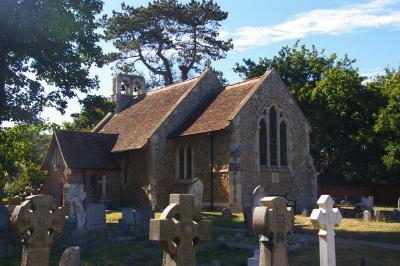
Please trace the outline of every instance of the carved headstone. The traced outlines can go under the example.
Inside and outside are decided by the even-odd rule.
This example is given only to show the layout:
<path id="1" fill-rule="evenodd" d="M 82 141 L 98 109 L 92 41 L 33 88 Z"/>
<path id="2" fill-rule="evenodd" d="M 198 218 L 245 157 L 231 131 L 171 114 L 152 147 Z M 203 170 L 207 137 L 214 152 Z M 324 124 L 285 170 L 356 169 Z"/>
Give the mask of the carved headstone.
<path id="1" fill-rule="evenodd" d="M 288 236 L 293 232 L 294 214 L 292 208 L 287 206 L 287 200 L 282 197 L 264 197 L 261 201 L 262 207 L 256 207 L 254 211 L 253 224 L 255 232 L 260 235 L 260 266 L 288 266 L 287 244 Z"/>
<path id="2" fill-rule="evenodd" d="M 363 221 L 366 222 L 370 222 L 372 218 L 371 216 L 372 216 L 370 211 L 369 210 L 365 210 L 363 213 Z"/>
<path id="3" fill-rule="evenodd" d="M 265 197 L 265 192 L 263 187 L 261 186 L 257 186 L 254 190 L 253 192 L 252 203 L 253 208 L 260 206 L 262 206 L 261 203 L 261 199 Z"/>
<path id="4" fill-rule="evenodd" d="M 100 203 L 94 203 L 92 204 L 88 204 L 87 208 L 86 223 L 86 228 L 89 230 L 97 229 L 101 229 L 105 227 L 106 225 L 106 212 L 104 204 Z"/>
<path id="5" fill-rule="evenodd" d="M 374 209 L 374 217 L 375 221 L 383 221 L 383 216 L 381 212 L 381 211 L 376 209 L 375 211 Z"/>
<path id="6" fill-rule="evenodd" d="M 129 207 L 123 207 L 122 210 L 122 218 L 121 223 L 126 225 L 130 225 L 134 224 L 135 217 L 134 216 L 135 214 L 133 208 Z"/>
<path id="7" fill-rule="evenodd" d="M 371 210 L 372 212 L 374 205 L 373 197 L 371 196 L 367 197 L 369 198 L 361 197 L 361 204 L 363 208 L 363 209 L 367 210 Z"/>
<path id="8" fill-rule="evenodd" d="M 211 220 L 202 220 L 200 212 L 194 205 L 194 199 L 193 195 L 183 194 L 170 194 L 170 203 L 162 213 L 159 220 L 153 219 L 150 222 L 150 240 L 154 240 L 159 241 L 164 251 L 164 266 L 195 266 L 195 254 L 202 240 L 211 240 Z"/>
<path id="9" fill-rule="evenodd" d="M 45 266 L 49 265 L 49 252 L 50 246 L 54 239 L 55 235 L 61 233 L 64 219 L 60 208 L 56 206 L 53 198 L 48 195 L 34 195 L 32 196 L 28 196 L 24 202 L 16 207 L 12 215 L 12 222 L 21 236 L 22 237 L 23 249 L 21 265 L 24 266 Z"/>
<path id="10" fill-rule="evenodd" d="M 73 183 L 67 185 L 67 190 L 64 194 L 68 207 L 68 221 L 71 222 L 75 222 L 76 220 L 77 225 L 77 229 L 83 229 L 85 225 L 86 217 L 86 212 L 83 206 L 83 201 L 86 197 L 86 192 L 84 192 L 84 185 L 79 183 Z"/>
<path id="11" fill-rule="evenodd" d="M 194 195 L 195 199 L 195 205 L 196 207 L 201 209 L 202 200 L 203 192 L 204 187 L 200 179 L 196 178 L 191 182 L 191 183 L 188 190 L 188 194 L 190 194 Z"/>
<path id="12" fill-rule="evenodd" d="M 135 234 L 138 236 L 148 236 L 150 220 L 154 218 L 154 213 L 149 207 L 145 207 L 143 208 L 135 211 L 134 213 Z"/>
<path id="13" fill-rule="evenodd" d="M 247 236 L 251 237 L 255 236 L 254 230 L 253 227 L 253 214 L 255 207 L 262 206 L 261 203 L 261 199 L 265 196 L 265 192 L 263 187 L 262 186 L 258 186 L 253 190 L 252 199 L 252 208 L 246 207 L 243 208 L 243 212 L 245 221 L 246 229 Z"/>
<path id="14" fill-rule="evenodd" d="M 9 223 L 9 213 L 7 208 L 3 205 L 2 200 L 4 196 L 4 194 L 1 188 L 0 189 L 0 232 L 5 231 L 7 231 Z"/>
<path id="15" fill-rule="evenodd" d="M 320 261 L 320 266 L 336 266 L 335 241 L 335 233 L 332 227 L 339 225 L 341 221 L 342 217 L 340 212 L 337 208 L 333 208 L 334 202 L 330 195 L 321 195 L 317 203 L 319 205 L 319 209 L 314 209 L 311 214 L 310 219 L 314 227 L 319 229 L 319 233 Z"/>
<path id="16" fill-rule="evenodd" d="M 79 245 L 74 247 L 70 247 L 65 250 L 62 255 L 59 264 L 59 266 L 80 266 L 80 258 L 81 254 Z"/>

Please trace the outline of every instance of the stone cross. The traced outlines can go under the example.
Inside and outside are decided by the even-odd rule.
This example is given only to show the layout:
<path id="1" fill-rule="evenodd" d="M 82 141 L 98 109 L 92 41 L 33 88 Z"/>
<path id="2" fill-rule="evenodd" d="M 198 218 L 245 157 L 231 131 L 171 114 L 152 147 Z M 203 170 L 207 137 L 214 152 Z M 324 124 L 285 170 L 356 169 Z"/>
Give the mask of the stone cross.
<path id="1" fill-rule="evenodd" d="M 261 201 L 262 206 L 254 208 L 253 226 L 256 233 L 260 235 L 260 266 L 288 266 L 287 245 L 288 236 L 292 233 L 294 221 L 294 214 L 292 208 L 287 206 L 287 201 L 284 197 L 264 197 Z"/>
<path id="2" fill-rule="evenodd" d="M 211 220 L 202 220 L 199 210 L 195 207 L 194 200 L 194 196 L 189 194 L 170 194 L 170 203 L 162 213 L 159 220 L 155 219 L 150 219 L 150 228 L 149 239 L 159 241 L 164 251 L 164 266 L 195 266 L 195 253 L 198 248 L 201 241 L 211 239 Z"/>
<path id="3" fill-rule="evenodd" d="M 334 202 L 330 195 L 321 195 L 317 202 L 319 209 L 314 209 L 311 214 L 310 219 L 314 227 L 319 229 L 319 234 L 320 264 L 322 266 L 336 266 L 335 247 L 335 233 L 333 229 L 334 226 L 338 226 L 341 222 L 342 216 L 338 208 L 333 208 Z"/>
<path id="4" fill-rule="evenodd" d="M 54 239 L 55 235 L 61 233 L 64 219 L 60 208 L 55 203 L 54 199 L 48 195 L 34 195 L 27 197 L 25 201 L 14 209 L 11 220 L 13 224 L 17 229 L 22 238 L 23 248 L 21 266 L 35 266 L 39 265 L 44 266 L 49 266 L 49 252 L 50 246 Z"/>

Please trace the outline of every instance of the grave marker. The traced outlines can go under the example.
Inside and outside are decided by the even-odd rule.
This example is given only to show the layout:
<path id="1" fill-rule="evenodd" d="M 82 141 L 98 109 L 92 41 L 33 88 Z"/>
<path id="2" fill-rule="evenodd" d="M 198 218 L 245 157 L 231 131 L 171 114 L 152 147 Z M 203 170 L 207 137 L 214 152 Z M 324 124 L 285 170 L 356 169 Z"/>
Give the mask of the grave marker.
<path id="1" fill-rule="evenodd" d="M 339 225 L 341 221 L 342 217 L 340 212 L 337 208 L 333 208 L 334 202 L 330 195 L 321 195 L 317 203 L 319 205 L 319 209 L 314 209 L 311 214 L 310 219 L 314 227 L 319 229 L 319 238 L 320 260 L 320 266 L 336 266 L 335 247 L 335 233 L 332 227 Z"/>
<path id="2" fill-rule="evenodd" d="M 254 211 L 253 224 L 255 232 L 260 235 L 260 266 L 288 266 L 287 245 L 288 236 L 292 233 L 294 221 L 294 214 L 292 208 L 287 206 L 287 201 L 284 197 L 264 197 L 261 201 L 262 207 L 256 207 Z"/>
<path id="3" fill-rule="evenodd" d="M 164 258 L 165 266 L 195 266 L 195 254 L 202 240 L 211 240 L 211 220 L 202 220 L 199 210 L 195 207 L 194 200 L 194 196 L 189 194 L 170 194 L 170 204 L 162 213 L 159 220 L 151 219 L 150 224 L 150 230 L 149 239 L 152 240 L 159 241 L 164 251 Z"/>
<path id="4" fill-rule="evenodd" d="M 49 254 L 50 244 L 53 242 L 55 235 L 61 233 L 64 219 L 60 208 L 57 207 L 53 198 L 48 195 L 35 195 L 31 196 L 28 196 L 24 202 L 16 207 L 12 215 L 12 223 L 17 229 L 22 238 L 23 248 L 21 266 L 49 266 Z"/>
<path id="5" fill-rule="evenodd" d="M 75 222 L 76 220 L 77 225 L 77 229 L 83 229 L 85 225 L 86 217 L 86 212 L 83 206 L 83 201 L 86 197 L 86 192 L 84 192 L 84 185 L 82 184 L 76 183 L 72 183 L 67 185 L 67 190 L 64 194 L 68 207 L 68 222 Z"/>
<path id="6" fill-rule="evenodd" d="M 188 194 L 190 194 L 194 195 L 195 199 L 195 206 L 200 209 L 201 209 L 202 204 L 203 188 L 204 188 L 203 184 L 200 179 L 196 178 L 191 182 L 191 183 L 188 190 Z"/>
<path id="7" fill-rule="evenodd" d="M 372 218 L 370 217 L 372 216 L 370 211 L 369 210 L 365 210 L 363 213 L 363 221 L 366 222 L 370 222 Z"/>
<path id="8" fill-rule="evenodd" d="M 101 229 L 105 227 L 106 225 L 106 212 L 104 204 L 100 203 L 91 203 L 93 204 L 88 204 L 87 209 L 86 224 L 86 228 L 89 230 L 97 229 Z"/>

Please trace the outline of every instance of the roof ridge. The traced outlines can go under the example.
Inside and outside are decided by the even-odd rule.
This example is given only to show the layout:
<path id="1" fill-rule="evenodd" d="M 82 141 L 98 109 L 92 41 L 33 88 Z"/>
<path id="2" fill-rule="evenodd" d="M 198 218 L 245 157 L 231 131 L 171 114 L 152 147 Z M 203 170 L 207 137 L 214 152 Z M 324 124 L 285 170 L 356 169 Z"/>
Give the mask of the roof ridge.
<path id="1" fill-rule="evenodd" d="M 180 85 L 185 83 L 187 82 L 194 81 L 194 80 L 199 78 L 202 75 L 197 75 L 199 76 L 193 77 L 193 78 L 182 81 L 177 82 L 160 88 L 159 89 L 155 89 L 148 92 L 147 91 L 147 95 L 153 93 L 165 90 L 166 89 L 168 89 L 174 86 Z"/>
<path id="2" fill-rule="evenodd" d="M 76 133 L 91 134 L 108 135 L 119 135 L 115 133 L 109 133 L 97 132 L 85 131 L 77 130 L 65 129 L 61 129 L 59 130 L 55 130 L 54 132 L 56 133 L 61 132 Z"/>
<path id="3" fill-rule="evenodd" d="M 234 83 L 226 85 L 225 88 L 237 85 L 243 83 L 251 81 L 257 79 L 261 78 L 263 75 L 255 77 L 248 79 L 244 80 Z"/>

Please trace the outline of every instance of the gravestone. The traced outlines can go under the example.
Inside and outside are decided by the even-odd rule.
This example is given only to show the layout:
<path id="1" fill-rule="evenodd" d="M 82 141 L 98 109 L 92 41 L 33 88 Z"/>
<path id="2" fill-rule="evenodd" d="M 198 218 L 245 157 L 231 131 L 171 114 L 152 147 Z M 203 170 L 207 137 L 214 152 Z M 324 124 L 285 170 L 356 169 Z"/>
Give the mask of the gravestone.
<path id="1" fill-rule="evenodd" d="M 9 220 L 9 213 L 7 208 L 3 205 L 2 200 L 4 196 L 4 194 L 1 188 L 0 189 L 0 232 L 3 232 L 8 230 Z"/>
<path id="2" fill-rule="evenodd" d="M 80 266 L 80 261 L 81 253 L 79 245 L 74 247 L 70 247 L 65 250 L 62 255 L 59 264 L 59 266 Z"/>
<path id="3" fill-rule="evenodd" d="M 341 221 L 342 217 L 340 212 L 337 208 L 333 208 L 334 202 L 330 195 L 321 195 L 317 202 L 319 209 L 314 209 L 311 214 L 310 219 L 314 228 L 319 228 L 319 239 L 320 261 L 320 266 L 336 266 L 335 241 L 335 233 L 332 227 L 339 225 Z"/>
<path id="4" fill-rule="evenodd" d="M 23 247 L 21 266 L 49 266 L 49 254 L 50 246 L 54 239 L 54 237 L 62 231 L 64 218 L 60 208 L 55 203 L 54 199 L 48 195 L 35 195 L 31 196 L 28 196 L 24 202 L 16 207 L 13 212 L 11 221 L 16 228 L 22 239 Z"/>
<path id="5" fill-rule="evenodd" d="M 91 203 L 93 204 L 88 204 L 87 208 L 86 223 L 86 227 L 88 230 L 92 230 L 101 229 L 105 227 L 106 223 L 106 212 L 104 204 L 100 203 Z"/>
<path id="6" fill-rule="evenodd" d="M 400 209 L 400 198 L 398 198 L 398 205 L 397 203 L 398 206 L 399 211 Z"/>
<path id="7" fill-rule="evenodd" d="M 375 211 L 374 209 L 374 217 L 375 221 L 383 221 L 383 216 L 381 212 L 381 211 L 376 209 Z"/>
<path id="8" fill-rule="evenodd" d="M 195 199 L 195 207 L 201 209 L 202 203 L 203 190 L 204 188 L 203 184 L 200 179 L 196 178 L 191 182 L 191 183 L 188 190 L 188 194 L 190 194 L 194 195 Z"/>
<path id="9" fill-rule="evenodd" d="M 374 206 L 374 204 L 373 197 L 371 196 L 367 197 L 369 198 L 361 197 L 361 204 L 364 210 L 368 210 L 372 211 Z"/>
<path id="10" fill-rule="evenodd" d="M 133 208 L 129 207 L 123 207 L 122 210 L 122 218 L 121 223 L 127 225 L 133 225 L 135 221 L 135 214 Z"/>
<path id="11" fill-rule="evenodd" d="M 372 216 L 370 211 L 369 210 L 365 210 L 363 213 L 363 221 L 366 222 L 370 222 L 372 220 Z"/>
<path id="12" fill-rule="evenodd" d="M 392 211 L 390 216 L 391 216 L 392 223 L 393 222 L 400 222 L 400 211 L 397 209 L 393 209 L 393 211 Z"/>
<path id="13" fill-rule="evenodd" d="M 146 207 L 135 211 L 134 214 L 135 236 L 147 236 L 149 232 L 149 226 L 150 220 L 154 218 L 154 214 L 152 210 L 148 207 Z"/>
<path id="14" fill-rule="evenodd" d="M 149 239 L 152 240 L 159 241 L 164 251 L 164 257 L 163 261 L 165 266 L 196 266 L 195 254 L 202 240 L 211 240 L 211 221 L 202 219 L 199 209 L 195 208 L 194 196 L 189 194 L 170 194 L 170 203 L 164 211 L 162 212 L 159 220 L 155 219 L 151 219 L 150 224 L 150 230 Z"/>
<path id="15" fill-rule="evenodd" d="M 255 233 L 253 227 L 253 214 L 255 207 L 261 206 L 261 199 L 265 196 L 265 192 L 263 187 L 259 185 L 253 190 L 252 197 L 252 206 L 250 207 L 244 207 L 243 210 L 244 217 L 245 221 L 246 229 L 247 236 L 251 237 L 255 237 Z"/>
<path id="16" fill-rule="evenodd" d="M 253 208 L 260 206 L 261 206 L 261 199 L 265 197 L 265 192 L 263 187 L 261 186 L 257 186 L 254 190 L 253 192 L 252 203 Z"/>
<path id="17" fill-rule="evenodd" d="M 259 241 L 260 245 L 260 266 L 288 266 L 287 242 L 288 236 L 293 232 L 294 218 L 294 213 L 292 208 L 287 206 L 287 200 L 283 197 L 276 196 L 278 197 L 264 197 L 261 201 L 262 207 L 256 207 L 254 211 L 253 221 L 254 231 L 260 235 Z"/>
<path id="18" fill-rule="evenodd" d="M 223 208 L 222 211 L 222 215 L 221 215 L 223 219 L 232 219 L 233 217 L 232 212 L 227 208 Z"/>
<path id="19" fill-rule="evenodd" d="M 84 229 L 86 218 L 86 212 L 83 206 L 83 201 L 86 197 L 86 192 L 84 192 L 84 185 L 79 183 L 72 183 L 67 185 L 67 191 L 63 194 L 67 202 L 68 210 L 68 218 L 67 223 L 74 223 L 76 222 L 78 230 Z"/>

